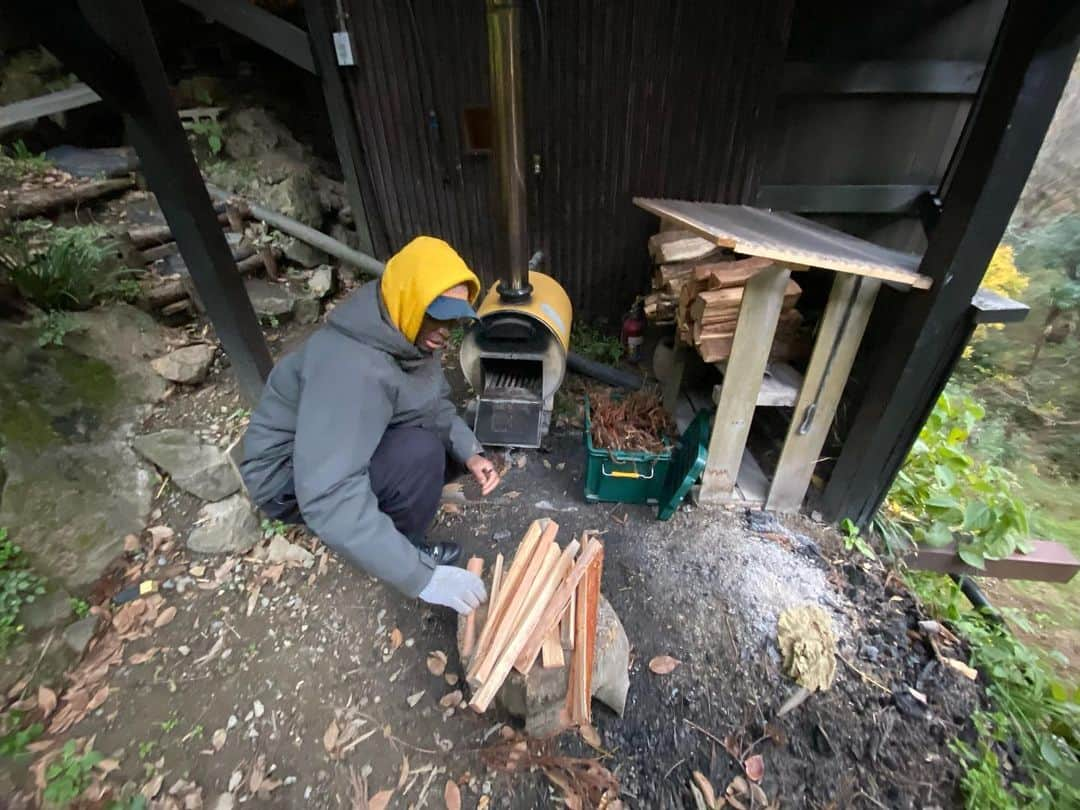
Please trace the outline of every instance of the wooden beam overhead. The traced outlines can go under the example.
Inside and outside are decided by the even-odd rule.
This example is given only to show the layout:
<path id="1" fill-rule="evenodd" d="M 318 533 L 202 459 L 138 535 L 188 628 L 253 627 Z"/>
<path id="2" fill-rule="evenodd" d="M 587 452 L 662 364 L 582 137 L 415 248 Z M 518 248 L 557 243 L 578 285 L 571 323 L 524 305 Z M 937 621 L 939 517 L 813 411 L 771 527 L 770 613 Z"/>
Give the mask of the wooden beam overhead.
<path id="1" fill-rule="evenodd" d="M 288 21 L 245 0 L 178 0 L 183 4 L 200 13 L 205 17 L 223 25 L 282 57 L 313 75 L 317 72 L 315 62 L 306 32 Z"/>
<path id="2" fill-rule="evenodd" d="M 97 103 L 102 98 L 91 88 L 80 81 L 64 89 L 0 107 L 0 131 L 16 124 L 35 120 L 39 118 Z"/>

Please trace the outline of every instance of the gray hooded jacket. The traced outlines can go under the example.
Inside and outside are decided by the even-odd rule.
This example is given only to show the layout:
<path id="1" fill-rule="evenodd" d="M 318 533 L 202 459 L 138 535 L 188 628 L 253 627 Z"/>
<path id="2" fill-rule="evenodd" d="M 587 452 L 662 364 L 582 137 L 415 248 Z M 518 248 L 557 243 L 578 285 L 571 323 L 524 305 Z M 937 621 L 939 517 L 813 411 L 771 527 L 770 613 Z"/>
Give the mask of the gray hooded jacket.
<path id="1" fill-rule="evenodd" d="M 388 516 L 380 511 L 369 481 L 368 463 L 388 426 L 420 426 L 437 433 L 452 457 L 461 463 L 483 449 L 447 397 L 449 390 L 438 355 L 423 354 L 391 323 L 382 302 L 378 283 L 368 283 L 334 309 L 326 325 L 274 367 L 245 435 L 241 472 L 252 499 L 260 505 L 279 495 L 292 475 L 299 507 L 307 526 L 344 559 L 413 597 L 430 581 L 435 563 L 399 533 Z"/>

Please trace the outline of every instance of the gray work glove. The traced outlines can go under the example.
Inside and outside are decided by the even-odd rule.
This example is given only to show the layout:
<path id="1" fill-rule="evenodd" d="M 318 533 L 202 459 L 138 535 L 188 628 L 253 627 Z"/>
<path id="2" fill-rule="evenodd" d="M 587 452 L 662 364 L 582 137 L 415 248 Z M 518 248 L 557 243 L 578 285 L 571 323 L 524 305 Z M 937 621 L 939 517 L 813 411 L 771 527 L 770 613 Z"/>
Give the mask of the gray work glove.
<path id="1" fill-rule="evenodd" d="M 487 599 L 486 589 L 480 577 L 464 569 L 448 565 L 437 565 L 434 569 L 432 577 L 426 587 L 418 595 L 420 599 L 428 603 L 449 607 L 466 616 Z"/>

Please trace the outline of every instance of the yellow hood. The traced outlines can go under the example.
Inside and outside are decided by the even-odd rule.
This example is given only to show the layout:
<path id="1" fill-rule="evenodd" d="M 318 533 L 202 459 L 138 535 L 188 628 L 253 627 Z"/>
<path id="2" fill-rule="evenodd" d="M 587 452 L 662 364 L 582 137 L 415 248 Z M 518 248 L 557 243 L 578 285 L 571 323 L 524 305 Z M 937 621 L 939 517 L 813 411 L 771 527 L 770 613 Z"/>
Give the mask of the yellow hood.
<path id="1" fill-rule="evenodd" d="M 430 236 L 420 236 L 411 241 L 387 262 L 380 283 L 382 299 L 391 320 L 410 342 L 415 342 L 427 308 L 435 298 L 455 286 L 465 283 L 468 287 L 470 303 L 475 305 L 480 293 L 480 281 L 455 250 L 445 241 Z"/>

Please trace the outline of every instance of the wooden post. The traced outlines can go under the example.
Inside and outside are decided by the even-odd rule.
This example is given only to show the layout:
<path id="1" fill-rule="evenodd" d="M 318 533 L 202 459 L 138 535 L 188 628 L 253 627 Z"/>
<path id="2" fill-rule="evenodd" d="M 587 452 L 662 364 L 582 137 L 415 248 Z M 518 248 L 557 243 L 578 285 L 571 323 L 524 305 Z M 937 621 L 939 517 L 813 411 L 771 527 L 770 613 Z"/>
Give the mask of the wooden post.
<path id="1" fill-rule="evenodd" d="M 797 511 L 801 505 L 845 386 L 881 283 L 876 279 L 848 274 L 837 274 L 824 315 L 769 492 L 766 506 L 768 510 L 784 512 Z"/>
<path id="2" fill-rule="evenodd" d="M 758 395 L 772 345 L 790 273 L 787 266 L 774 265 L 763 269 L 747 281 L 744 293 L 730 357 L 712 431 L 707 464 L 703 475 L 700 499 L 702 503 L 724 503 L 732 499 Z"/>

